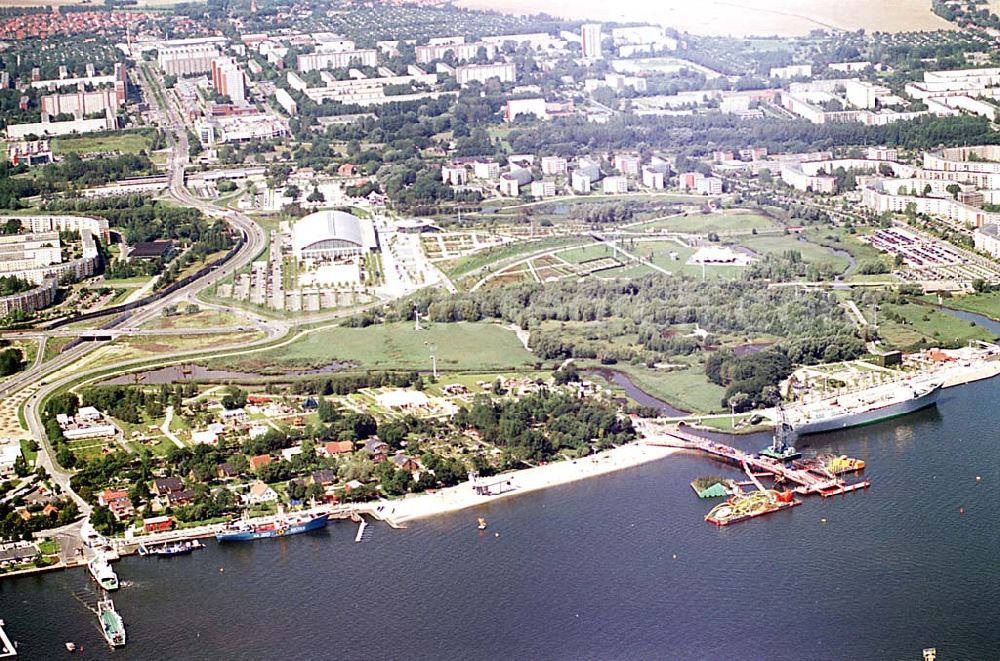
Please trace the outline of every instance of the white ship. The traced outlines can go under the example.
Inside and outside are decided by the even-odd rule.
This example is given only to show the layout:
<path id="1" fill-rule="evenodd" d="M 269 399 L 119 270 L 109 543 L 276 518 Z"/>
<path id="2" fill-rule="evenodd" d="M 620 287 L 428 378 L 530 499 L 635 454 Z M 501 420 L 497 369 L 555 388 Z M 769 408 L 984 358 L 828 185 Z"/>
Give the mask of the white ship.
<path id="1" fill-rule="evenodd" d="M 115 572 L 103 555 L 99 555 L 88 563 L 88 567 L 89 571 L 92 576 L 104 590 L 113 591 L 119 589 L 119 581 Z"/>
<path id="2" fill-rule="evenodd" d="M 935 404 L 942 384 L 936 381 L 921 381 L 890 384 L 834 397 L 803 405 L 790 409 L 788 419 L 795 435 L 813 434 L 875 423 L 912 413 Z"/>

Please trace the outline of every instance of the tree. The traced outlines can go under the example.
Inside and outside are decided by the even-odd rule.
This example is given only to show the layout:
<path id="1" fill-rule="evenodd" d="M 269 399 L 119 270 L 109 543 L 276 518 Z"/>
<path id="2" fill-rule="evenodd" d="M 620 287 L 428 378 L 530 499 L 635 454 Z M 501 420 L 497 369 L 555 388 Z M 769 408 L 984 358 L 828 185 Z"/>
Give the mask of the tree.
<path id="1" fill-rule="evenodd" d="M 21 227 L 21 223 L 18 219 L 11 218 L 4 223 L 2 227 L 0 227 L 0 233 L 7 235 L 16 234 L 20 232 Z"/>
<path id="2" fill-rule="evenodd" d="M 323 193 L 315 186 L 313 190 L 306 198 L 308 202 L 317 203 L 321 203 L 325 202 L 325 197 Z"/>
<path id="3" fill-rule="evenodd" d="M 292 184 L 285 188 L 285 196 L 288 197 L 294 201 L 297 201 L 301 195 L 301 189 L 296 185 Z"/>

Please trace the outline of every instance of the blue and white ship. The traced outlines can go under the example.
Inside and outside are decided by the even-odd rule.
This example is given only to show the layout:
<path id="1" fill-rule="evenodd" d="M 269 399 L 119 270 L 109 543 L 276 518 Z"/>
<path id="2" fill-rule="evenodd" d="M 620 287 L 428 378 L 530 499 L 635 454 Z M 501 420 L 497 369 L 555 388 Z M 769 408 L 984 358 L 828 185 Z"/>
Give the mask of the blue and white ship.
<path id="1" fill-rule="evenodd" d="M 876 423 L 915 412 L 935 404 L 942 385 L 939 381 L 895 383 L 844 395 L 801 406 L 790 410 L 789 420 L 793 433 L 798 436 L 825 432 Z"/>
<path id="2" fill-rule="evenodd" d="M 274 517 L 258 521 L 238 520 L 225 525 L 221 530 L 216 533 L 216 539 L 221 542 L 238 541 L 249 541 L 260 539 L 290 536 L 324 528 L 328 522 L 329 513 L 303 513 L 279 514 Z"/>

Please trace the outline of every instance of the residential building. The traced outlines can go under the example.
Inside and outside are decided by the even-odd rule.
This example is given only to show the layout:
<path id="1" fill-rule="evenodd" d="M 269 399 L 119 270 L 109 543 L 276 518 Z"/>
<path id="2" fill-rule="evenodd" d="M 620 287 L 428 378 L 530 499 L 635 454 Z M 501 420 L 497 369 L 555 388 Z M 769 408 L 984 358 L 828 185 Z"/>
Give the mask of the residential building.
<path id="1" fill-rule="evenodd" d="M 214 89 L 221 95 L 228 96 L 234 104 L 242 105 L 246 103 L 246 80 L 243 72 L 234 58 L 217 58 L 211 62 L 211 78 Z"/>
<path id="2" fill-rule="evenodd" d="M 503 83 L 511 83 L 516 82 L 516 65 L 512 62 L 505 62 L 501 63 L 459 65 L 454 68 L 454 75 L 458 83 L 464 86 L 474 81 L 484 83 L 489 80 L 496 79 Z"/>
<path id="3" fill-rule="evenodd" d="M 377 66 L 377 49 L 359 49 L 357 50 L 333 51 L 318 51 L 311 53 L 298 55 L 296 65 L 297 71 L 304 72 L 319 70 L 340 69 L 360 66 L 373 67 Z"/>
<path id="4" fill-rule="evenodd" d="M 275 100 L 291 117 L 297 115 L 298 111 L 297 103 L 286 90 L 285 90 L 276 86 L 274 94 Z"/>
<path id="5" fill-rule="evenodd" d="M 812 77 L 812 66 L 808 64 L 803 65 L 794 65 L 783 67 L 770 68 L 769 78 L 787 79 L 799 77 Z"/>
<path id="6" fill-rule="evenodd" d="M 465 43 L 464 37 L 433 40 L 427 45 L 418 45 L 415 49 L 417 63 L 427 63 L 437 60 L 443 60 L 450 53 L 456 62 L 474 59 L 482 49 L 488 59 L 493 59 L 497 51 L 497 45 L 489 42 L 477 42 Z"/>
<path id="7" fill-rule="evenodd" d="M 53 156 L 49 140 L 16 141 L 8 143 L 7 154 L 8 162 L 12 165 L 26 165 L 30 167 L 38 165 L 43 165 L 53 162 Z"/>
<path id="8" fill-rule="evenodd" d="M 602 24 L 589 23 L 581 25 L 581 38 L 583 57 L 589 59 L 601 59 L 603 55 L 602 50 Z"/>
<path id="9" fill-rule="evenodd" d="M 781 167 L 781 178 L 784 183 L 800 191 L 810 191 L 816 193 L 831 194 L 835 192 L 836 188 L 836 182 L 835 178 L 822 174 L 811 175 L 803 171 L 801 165 L 795 164 L 783 164 Z"/>
<path id="10" fill-rule="evenodd" d="M 1000 224 L 994 223 L 988 223 L 977 229 L 974 234 L 974 244 L 976 249 L 986 252 L 996 257 L 1000 257 Z"/>
<path id="11" fill-rule="evenodd" d="M 650 166 L 646 166 L 642 168 L 642 185 L 645 187 L 660 190 L 665 189 L 665 175 L 663 171 L 654 168 Z"/>
<path id="12" fill-rule="evenodd" d="M 602 189 L 605 194 L 623 194 L 628 192 L 628 179 L 624 176 L 611 176 L 603 178 L 602 182 Z"/>
<path id="13" fill-rule="evenodd" d="M 699 194 L 706 195 L 720 195 L 723 191 L 722 180 L 716 177 L 704 177 L 696 184 L 696 189 Z"/>
<path id="14" fill-rule="evenodd" d="M 188 76 L 210 72 L 212 62 L 219 56 L 219 49 L 216 43 L 191 40 L 192 44 L 185 41 L 171 45 L 161 45 L 157 50 L 157 61 L 160 68 L 165 74 L 179 76 Z"/>
<path id="15" fill-rule="evenodd" d="M 535 181 L 531 183 L 530 192 L 532 196 L 537 199 L 542 199 L 554 197 L 556 193 L 555 183 L 551 181 Z"/>
<path id="16" fill-rule="evenodd" d="M 464 166 L 452 166 L 444 165 L 441 170 L 442 179 L 443 183 L 458 186 L 468 184 L 468 172 Z M 497 163 L 497 172 L 499 172 L 499 166 Z"/>
<path id="17" fill-rule="evenodd" d="M 494 161 L 475 161 L 473 164 L 473 174 L 476 179 L 497 179 L 500 174 L 500 164 Z"/>
<path id="18" fill-rule="evenodd" d="M 590 177 L 578 170 L 574 170 L 571 175 L 571 188 L 578 193 L 587 193 L 591 192 L 591 188 L 592 182 Z"/>
<path id="19" fill-rule="evenodd" d="M 554 176 L 565 175 L 567 171 L 567 161 L 565 158 L 553 156 L 541 157 L 540 164 L 542 174 L 546 176 Z"/>
<path id="20" fill-rule="evenodd" d="M 159 517 L 155 517 L 144 519 L 143 524 L 143 532 L 149 534 L 149 533 L 164 532 L 168 531 L 172 528 L 174 521 L 172 516 L 160 516 Z"/>
<path id="21" fill-rule="evenodd" d="M 640 168 L 641 160 L 638 155 L 626 154 L 618 154 L 614 156 L 613 164 L 620 173 L 627 176 L 638 176 Z"/>

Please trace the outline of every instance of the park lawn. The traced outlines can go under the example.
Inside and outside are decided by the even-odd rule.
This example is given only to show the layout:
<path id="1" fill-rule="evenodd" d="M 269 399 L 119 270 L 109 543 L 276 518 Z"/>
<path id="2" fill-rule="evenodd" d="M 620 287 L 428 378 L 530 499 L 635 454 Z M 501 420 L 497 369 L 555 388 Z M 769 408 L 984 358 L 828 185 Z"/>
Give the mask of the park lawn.
<path id="1" fill-rule="evenodd" d="M 621 278 L 637 278 L 653 274 L 661 273 L 647 265 L 631 263 L 624 266 L 596 273 L 592 276 L 604 279 Z"/>
<path id="2" fill-rule="evenodd" d="M 134 276 L 129 278 L 123 278 L 119 279 L 109 278 L 104 278 L 104 284 L 110 287 L 124 287 L 139 288 L 147 284 L 152 279 L 159 277 L 160 276 Z"/>
<path id="3" fill-rule="evenodd" d="M 693 364 L 686 368 L 673 371 L 652 369 L 641 366 L 620 364 L 612 367 L 627 374 L 638 387 L 648 394 L 664 401 L 679 409 L 696 413 L 712 413 L 723 412 L 721 401 L 725 392 L 724 388 L 708 381 L 700 364 Z"/>
<path id="4" fill-rule="evenodd" d="M 431 324 L 418 331 L 409 323 L 378 324 L 365 328 L 329 327 L 306 334 L 287 345 L 267 351 L 226 360 L 229 366 L 237 369 L 262 370 L 280 370 L 320 367 L 335 362 L 351 362 L 365 368 L 430 370 L 431 366 L 431 345 L 436 346 L 438 370 L 491 370 L 514 369 L 534 364 L 537 359 L 521 345 L 514 333 L 495 324 L 461 322 Z"/>
<path id="5" fill-rule="evenodd" d="M 54 555 L 59 553 L 60 548 L 58 542 L 50 538 L 46 538 L 37 544 L 39 551 L 42 555 Z"/>
<path id="6" fill-rule="evenodd" d="M 558 253 L 558 257 L 570 263 L 578 264 L 583 262 L 613 256 L 614 250 L 609 246 L 605 244 L 595 244 L 569 250 Z"/>
<path id="7" fill-rule="evenodd" d="M 978 325 L 926 306 L 911 303 L 903 305 L 897 304 L 881 304 L 878 329 L 879 335 L 885 343 L 897 348 L 906 348 L 921 342 L 934 346 L 954 348 L 966 345 L 971 340 L 991 341 L 996 338 L 990 331 Z M 898 314 L 904 321 L 896 321 L 888 317 L 893 314 Z"/>
<path id="8" fill-rule="evenodd" d="M 22 359 L 28 368 L 33 364 L 38 352 L 38 342 L 34 340 L 19 340 L 12 342 L 11 346 L 20 349 L 22 354 Z"/>
<path id="9" fill-rule="evenodd" d="M 29 465 L 33 465 L 38 453 L 37 450 L 32 450 L 28 440 L 23 438 L 20 442 L 22 455 L 24 456 Z"/>
<path id="10" fill-rule="evenodd" d="M 740 210 L 736 210 L 724 213 L 694 214 L 654 221 L 641 227 L 645 228 L 660 229 L 676 232 L 706 234 L 710 232 L 725 232 L 761 230 L 773 229 L 779 227 L 775 221 L 757 213 Z"/>
<path id="11" fill-rule="evenodd" d="M 830 249 L 812 242 L 803 237 L 793 235 L 759 236 L 743 236 L 733 243 L 749 248 L 759 254 L 781 254 L 790 250 L 798 251 L 806 263 L 818 266 L 829 266 L 840 272 L 844 272 L 849 266 L 850 262 L 846 257 L 836 254 Z"/>
<path id="12" fill-rule="evenodd" d="M 695 276 L 700 278 L 704 272 L 700 264 L 686 264 L 687 260 L 697 251 L 693 248 L 685 247 L 673 242 L 651 241 L 636 242 L 634 247 L 630 245 L 625 247 L 631 253 L 644 258 L 650 258 L 653 264 L 674 274 L 682 274 Z M 745 267 L 728 265 L 705 265 L 704 274 L 707 279 L 734 279 L 740 277 Z M 676 259 L 671 255 L 676 255 Z"/>
<path id="13" fill-rule="evenodd" d="M 148 152 L 151 144 L 148 136 L 140 133 L 119 132 L 112 135 L 102 136 L 56 137 L 51 140 L 51 147 L 54 155 L 79 154 L 117 152 L 123 154 L 136 154 L 144 150 Z"/>
<path id="14" fill-rule="evenodd" d="M 469 256 L 458 258 L 453 265 L 449 267 L 448 275 L 453 278 L 460 278 L 474 271 L 488 266 L 496 270 L 501 266 L 501 262 L 515 261 L 519 258 L 527 257 L 535 253 L 541 253 L 553 249 L 577 244 L 584 245 L 591 240 L 579 237 L 558 237 L 534 241 L 514 243 L 480 252 Z"/>
<path id="15" fill-rule="evenodd" d="M 935 295 L 930 295 L 923 297 L 926 301 L 946 307 L 981 315 L 1000 322 L 1000 291 L 982 294 L 971 294 L 960 296 L 954 296 L 950 298 L 939 298 Z"/>

